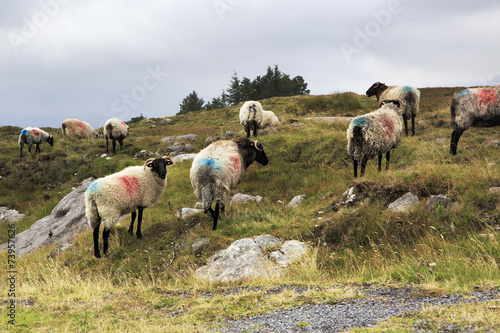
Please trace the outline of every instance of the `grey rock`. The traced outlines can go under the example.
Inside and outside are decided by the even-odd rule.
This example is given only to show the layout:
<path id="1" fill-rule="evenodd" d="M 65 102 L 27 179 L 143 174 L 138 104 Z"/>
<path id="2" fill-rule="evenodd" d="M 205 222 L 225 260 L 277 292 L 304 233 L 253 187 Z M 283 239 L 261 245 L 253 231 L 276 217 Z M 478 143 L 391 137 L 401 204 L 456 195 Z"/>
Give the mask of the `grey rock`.
<path id="1" fill-rule="evenodd" d="M 11 209 L 5 206 L 1 206 L 0 209 L 0 223 L 5 222 L 9 223 L 16 222 L 22 219 L 26 215 L 20 213 L 16 210 L 15 209 Z"/>
<path id="2" fill-rule="evenodd" d="M 306 120 L 311 121 L 309 120 L 315 121 L 330 122 L 345 121 L 343 122 L 351 121 L 355 118 L 353 117 L 308 117 L 303 119 Z"/>
<path id="3" fill-rule="evenodd" d="M 484 146 L 485 149 L 492 147 L 495 147 L 499 145 L 500 143 L 500 141 L 496 140 L 491 140 L 487 142 Z"/>
<path id="4" fill-rule="evenodd" d="M 192 160 L 195 158 L 197 154 L 180 154 L 172 158 L 172 162 L 175 164 L 186 160 Z"/>
<path id="5" fill-rule="evenodd" d="M 68 243 L 80 232 L 89 228 L 87 219 L 85 213 L 84 192 L 94 180 L 94 178 L 88 178 L 76 189 L 64 197 L 56 206 L 52 211 L 50 215 L 43 218 L 34 223 L 29 229 L 17 234 L 14 240 L 16 243 L 16 256 L 22 257 L 43 246 L 46 246 L 52 243 L 57 244 L 64 244 Z M 6 250 L 7 243 L 0 245 L 0 251 Z"/>
<path id="6" fill-rule="evenodd" d="M 500 187 L 491 187 L 490 189 L 489 187 L 489 192 L 500 192 Z"/>
<path id="7" fill-rule="evenodd" d="M 225 137 L 228 138 L 230 138 L 234 137 L 235 133 L 234 131 L 226 131 L 225 133 Z"/>
<path id="8" fill-rule="evenodd" d="M 356 203 L 361 201 L 368 197 L 368 194 L 365 187 L 360 184 L 350 188 L 343 193 L 343 205 L 347 206 L 348 207 L 352 206 Z"/>
<path id="9" fill-rule="evenodd" d="M 417 204 L 419 200 L 418 196 L 410 192 L 408 192 L 398 199 L 390 204 L 389 204 L 388 208 L 392 211 L 399 212 L 405 212 L 411 209 Z"/>
<path id="10" fill-rule="evenodd" d="M 429 211 L 435 211 L 438 206 L 442 206 L 443 208 L 448 209 L 451 207 L 452 202 L 450 198 L 449 198 L 445 195 L 440 194 L 438 195 L 431 195 L 428 199 L 426 204 L 425 209 Z"/>
<path id="11" fill-rule="evenodd" d="M 178 218 L 186 218 L 192 215 L 197 214 L 203 212 L 203 210 L 199 209 L 187 208 L 183 208 L 179 211 L 180 210 L 176 211 L 175 216 Z"/>
<path id="12" fill-rule="evenodd" d="M 288 207 L 297 208 L 304 200 L 306 196 L 307 195 L 303 194 L 301 195 L 295 196 L 289 203 L 287 206 Z"/>
<path id="13" fill-rule="evenodd" d="M 47 259 L 53 259 L 65 251 L 73 248 L 73 244 L 71 243 L 67 243 L 57 247 L 53 250 L 50 253 L 47 257 Z"/>
<path id="14" fill-rule="evenodd" d="M 279 251 L 274 251 L 269 255 L 271 259 L 274 259 L 277 264 L 283 267 L 287 267 L 287 266 L 301 257 L 306 254 L 308 249 L 307 245 L 302 242 L 295 240 L 291 240 L 284 243 Z"/>
<path id="15" fill-rule="evenodd" d="M 283 242 L 278 238 L 267 234 L 263 235 L 257 236 L 254 237 L 254 240 L 263 252 L 265 250 L 268 248 L 274 248 L 282 245 Z"/>
<path id="16" fill-rule="evenodd" d="M 194 134 L 186 134 L 188 135 L 176 136 L 171 136 L 163 138 L 159 141 L 166 142 L 176 141 L 178 140 L 183 141 L 187 141 L 194 142 L 197 138 L 198 136 Z"/>
<path id="17" fill-rule="evenodd" d="M 254 196 L 240 193 L 236 193 L 231 199 L 229 204 L 232 205 L 240 204 L 244 204 L 254 202 L 259 203 L 262 199 L 262 197 L 260 196 Z"/>
<path id="18" fill-rule="evenodd" d="M 210 244 L 210 239 L 208 238 L 201 238 L 194 241 L 191 247 L 191 252 L 196 256 L 201 254 Z"/>
<path id="19" fill-rule="evenodd" d="M 165 118 L 162 120 L 162 124 L 166 124 L 170 122 L 172 120 L 169 118 Z"/>

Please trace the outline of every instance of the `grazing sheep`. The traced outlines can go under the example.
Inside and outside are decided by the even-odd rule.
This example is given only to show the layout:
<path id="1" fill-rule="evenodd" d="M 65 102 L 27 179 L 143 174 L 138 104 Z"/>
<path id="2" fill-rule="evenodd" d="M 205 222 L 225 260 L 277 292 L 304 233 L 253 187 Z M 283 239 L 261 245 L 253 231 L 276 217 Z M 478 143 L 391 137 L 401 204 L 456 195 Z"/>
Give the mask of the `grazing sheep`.
<path id="1" fill-rule="evenodd" d="M 70 136 L 76 136 L 84 139 L 97 138 L 99 133 L 92 128 L 90 124 L 84 121 L 81 121 L 77 119 L 67 119 L 61 124 L 62 136 L 64 138 Z"/>
<path id="2" fill-rule="evenodd" d="M 128 167 L 117 173 L 98 179 L 88 187 L 85 193 L 86 216 L 93 231 L 94 249 L 94 253 L 97 258 L 100 258 L 99 244 L 99 229 L 102 220 L 104 226 L 103 235 L 103 251 L 105 255 L 108 249 L 108 240 L 111 227 L 115 225 L 121 216 L 125 214 L 131 213 L 131 223 L 128 232 L 133 235 L 133 227 L 136 216 L 136 211 L 138 209 L 137 238 L 142 238 L 141 227 L 143 210 L 158 200 L 163 193 L 167 182 L 167 166 L 172 164 L 171 158 L 165 157 L 161 158 L 151 158 L 145 161 L 144 166 L 134 166 Z"/>
<path id="3" fill-rule="evenodd" d="M 196 197 L 202 201 L 203 209 L 210 212 L 213 219 L 213 230 L 216 229 L 219 213 L 219 209 L 224 213 L 225 206 L 230 190 L 236 187 L 237 184 L 243 180 L 247 168 L 255 161 L 263 165 L 267 165 L 268 159 L 261 144 L 257 141 L 253 142 L 246 138 L 239 138 L 233 141 L 231 140 L 221 140 L 213 142 L 198 153 L 193 161 L 190 173 L 191 183 Z M 216 200 L 215 210 L 211 208 L 213 200 Z"/>
<path id="4" fill-rule="evenodd" d="M 20 157 L 23 157 L 22 152 L 24 144 L 28 144 L 29 153 L 31 153 L 31 148 L 33 144 L 37 144 L 36 145 L 35 153 L 40 152 L 39 144 L 44 141 L 48 142 L 53 147 L 53 137 L 46 132 L 36 127 L 27 127 L 21 131 L 18 142 L 20 146 Z"/>
<path id="5" fill-rule="evenodd" d="M 122 149 L 123 141 L 127 134 L 129 128 L 124 122 L 117 118 L 110 118 L 105 122 L 104 127 L 104 134 L 106 141 L 106 150 L 109 154 L 108 143 L 108 139 L 112 140 L 112 145 L 113 153 L 115 153 L 116 145 L 116 141 L 118 141 L 120 145 L 120 149 Z"/>
<path id="6" fill-rule="evenodd" d="M 240 109 L 240 112 L 239 116 L 240 120 L 240 124 L 244 126 L 248 139 L 250 136 L 253 130 L 253 137 L 257 136 L 257 130 L 261 127 L 263 119 L 263 111 L 262 107 L 260 103 L 255 101 L 246 101 Z"/>
<path id="7" fill-rule="evenodd" d="M 263 113 L 263 120 L 261 124 L 261 128 L 270 127 L 275 127 L 280 125 L 280 122 L 278 118 L 274 113 L 273 111 L 268 111 L 264 110 Z"/>
<path id="8" fill-rule="evenodd" d="M 414 87 L 406 86 L 388 86 L 383 83 L 376 82 L 365 92 L 368 97 L 376 95 L 380 107 L 385 100 L 397 100 L 401 103 L 402 115 L 404 121 L 405 131 L 405 135 L 408 136 L 408 126 L 407 121 L 411 118 L 412 128 L 412 136 L 415 135 L 415 118 L 417 115 L 419 110 L 420 96 L 420 91 Z"/>
<path id="9" fill-rule="evenodd" d="M 457 150 L 458 142 L 464 131 L 471 127 L 489 127 L 500 126 L 500 85 L 491 87 L 466 89 L 454 94 L 451 105 L 451 124 L 453 131 L 451 136 L 450 153 L 456 156 Z"/>
<path id="10" fill-rule="evenodd" d="M 397 147 L 401 139 L 402 127 L 402 119 L 399 101 L 391 100 L 386 100 L 379 109 L 364 115 L 356 117 L 351 122 L 347 131 L 347 135 L 348 143 L 347 148 L 348 154 L 354 161 L 354 177 L 357 177 L 357 170 L 358 162 L 362 157 L 361 166 L 361 176 L 365 175 L 364 174 L 367 161 L 378 155 L 378 171 L 381 171 L 382 154 L 386 152 L 386 169 L 389 169 L 390 150 Z"/>

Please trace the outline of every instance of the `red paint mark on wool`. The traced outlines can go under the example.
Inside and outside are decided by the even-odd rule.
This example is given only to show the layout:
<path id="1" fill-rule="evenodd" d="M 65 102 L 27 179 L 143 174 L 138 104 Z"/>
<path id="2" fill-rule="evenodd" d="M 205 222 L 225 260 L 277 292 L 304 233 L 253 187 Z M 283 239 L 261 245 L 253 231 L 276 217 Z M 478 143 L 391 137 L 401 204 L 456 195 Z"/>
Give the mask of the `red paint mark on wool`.
<path id="1" fill-rule="evenodd" d="M 233 168 L 239 175 L 241 171 L 241 162 L 239 157 L 237 156 L 230 156 L 229 158 L 233 165 Z"/>
<path id="2" fill-rule="evenodd" d="M 119 181 L 122 185 L 125 190 L 126 194 L 130 197 L 132 197 L 136 194 L 140 192 L 140 185 L 138 180 L 136 177 L 128 176 L 119 176 L 118 179 Z"/>
<path id="3" fill-rule="evenodd" d="M 88 128 L 87 127 L 86 125 L 83 121 L 79 121 L 78 125 L 81 130 L 84 131 Z"/>
<path id="4" fill-rule="evenodd" d="M 40 136 L 40 132 L 38 130 L 34 129 L 32 129 L 32 134 L 37 137 Z"/>
<path id="5" fill-rule="evenodd" d="M 395 127 L 393 121 L 389 118 L 386 116 L 382 116 L 381 121 L 382 125 L 384 129 L 384 132 L 387 137 L 391 137 L 393 136 Z"/>
<path id="6" fill-rule="evenodd" d="M 479 103 L 483 106 L 487 106 L 493 103 L 496 103 L 497 99 L 497 95 L 495 91 L 488 89 L 480 89 L 478 92 L 478 97 Z"/>
<path id="7" fill-rule="evenodd" d="M 127 126 L 122 120 L 121 123 L 124 129 L 127 130 Z"/>

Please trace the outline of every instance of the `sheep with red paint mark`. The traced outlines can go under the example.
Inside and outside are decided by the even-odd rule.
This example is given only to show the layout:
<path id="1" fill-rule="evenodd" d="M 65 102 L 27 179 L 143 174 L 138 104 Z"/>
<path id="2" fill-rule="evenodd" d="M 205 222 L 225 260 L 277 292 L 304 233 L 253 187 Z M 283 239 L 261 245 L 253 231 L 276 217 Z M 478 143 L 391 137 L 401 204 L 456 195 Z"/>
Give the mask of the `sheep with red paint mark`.
<path id="1" fill-rule="evenodd" d="M 246 138 L 239 138 L 235 140 L 220 140 L 212 143 L 198 153 L 193 161 L 190 173 L 190 180 L 196 197 L 202 201 L 203 209 L 210 212 L 213 219 L 213 230 L 216 229 L 219 213 L 219 211 L 224 211 L 230 190 L 243 180 L 245 175 L 246 169 L 255 161 L 263 165 L 268 165 L 268 159 L 261 144 L 257 141 L 253 142 Z M 212 209 L 212 204 L 215 199 L 215 209 Z"/>
<path id="2" fill-rule="evenodd" d="M 399 101 L 391 100 L 386 100 L 379 109 L 364 115 L 356 117 L 352 120 L 348 128 L 347 133 L 348 144 L 347 149 L 349 157 L 353 159 L 354 163 L 354 177 L 357 177 L 358 162 L 361 161 L 361 176 L 364 176 L 365 168 L 368 161 L 378 155 L 378 171 L 381 171 L 382 154 L 386 153 L 386 169 L 389 169 L 390 150 L 396 148 L 399 144 L 401 140 L 402 130 L 402 117 Z"/>
<path id="3" fill-rule="evenodd" d="M 18 141 L 20 148 L 20 157 L 23 157 L 22 152 L 24 145 L 27 144 L 29 153 L 31 153 L 31 148 L 34 143 L 36 145 L 35 154 L 41 151 L 39 145 L 44 141 L 48 143 L 53 146 L 54 141 L 53 136 L 37 127 L 27 127 L 21 131 Z"/>
<path id="4" fill-rule="evenodd" d="M 108 140 L 112 140 L 112 150 L 114 154 L 116 151 L 116 142 L 118 141 L 120 145 L 121 150 L 123 145 L 123 140 L 126 138 L 129 128 L 124 122 L 117 118 L 110 118 L 105 122 L 104 127 L 104 136 L 106 140 L 106 152 L 109 153 Z"/>
<path id="5" fill-rule="evenodd" d="M 170 158 L 164 156 L 161 158 L 151 158 L 146 160 L 143 166 L 134 166 L 128 167 L 117 173 L 98 179 L 88 187 L 85 193 L 86 216 L 93 231 L 94 247 L 94 253 L 97 258 L 100 258 L 99 244 L 98 238 L 101 221 L 104 226 L 103 235 L 103 251 L 106 255 L 108 248 L 108 241 L 110 229 L 118 222 L 121 216 L 126 214 L 131 213 L 131 222 L 128 232 L 133 235 L 133 228 L 135 219 L 138 211 L 137 230 L 137 238 L 142 238 L 141 229 L 143 210 L 151 205 L 161 197 L 165 189 L 167 182 L 167 165 L 173 164 Z"/>
<path id="6" fill-rule="evenodd" d="M 405 130 L 405 135 L 408 136 L 408 126 L 407 122 L 411 119 L 412 129 L 412 136 L 415 136 L 415 118 L 419 111 L 420 95 L 420 91 L 413 87 L 405 85 L 395 86 L 388 86 L 383 83 L 376 82 L 365 92 L 368 97 L 375 95 L 380 107 L 385 100 L 398 100 L 401 105 L 402 114 Z"/>
<path id="7" fill-rule="evenodd" d="M 489 127 L 500 126 L 500 85 L 481 88 L 469 88 L 456 93 L 452 98 L 451 109 L 451 124 L 453 131 L 451 135 L 450 152 L 452 155 L 456 155 L 457 151 L 458 142 L 464 131 L 471 127 Z"/>
<path id="8" fill-rule="evenodd" d="M 79 138 L 86 139 L 97 138 L 99 133 L 93 129 L 89 123 L 76 119 L 67 119 L 62 122 L 61 126 L 62 136 L 64 138 L 71 136 L 75 136 Z"/>

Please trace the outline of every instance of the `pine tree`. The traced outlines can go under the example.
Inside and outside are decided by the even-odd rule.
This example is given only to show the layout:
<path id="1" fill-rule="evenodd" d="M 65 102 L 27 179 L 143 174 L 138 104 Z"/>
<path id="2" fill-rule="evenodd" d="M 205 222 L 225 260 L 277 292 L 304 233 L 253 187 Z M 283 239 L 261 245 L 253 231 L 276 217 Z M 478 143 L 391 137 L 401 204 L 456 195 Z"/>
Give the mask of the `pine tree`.
<path id="1" fill-rule="evenodd" d="M 233 76 L 232 76 L 229 88 L 227 89 L 228 95 L 228 101 L 229 105 L 236 105 L 242 102 L 243 100 L 241 92 L 241 85 L 236 72 L 234 72 Z"/>
<path id="2" fill-rule="evenodd" d="M 204 101 L 203 99 L 198 97 L 197 93 L 193 90 L 193 92 L 191 93 L 183 99 L 181 104 L 180 105 L 180 110 L 177 114 L 177 115 L 184 114 L 189 113 L 187 112 L 202 110 L 203 108 Z"/>

